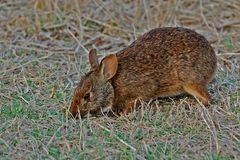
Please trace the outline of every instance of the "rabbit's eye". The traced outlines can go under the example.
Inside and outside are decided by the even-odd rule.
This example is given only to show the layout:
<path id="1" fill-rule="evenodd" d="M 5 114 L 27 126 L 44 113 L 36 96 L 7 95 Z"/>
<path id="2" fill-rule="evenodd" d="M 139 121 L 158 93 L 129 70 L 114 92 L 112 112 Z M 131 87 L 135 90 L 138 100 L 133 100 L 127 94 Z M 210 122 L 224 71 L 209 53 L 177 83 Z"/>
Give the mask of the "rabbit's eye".
<path id="1" fill-rule="evenodd" d="M 90 97 L 90 93 L 86 93 L 88 94 L 85 94 L 83 98 L 84 98 L 85 101 L 88 101 Z"/>

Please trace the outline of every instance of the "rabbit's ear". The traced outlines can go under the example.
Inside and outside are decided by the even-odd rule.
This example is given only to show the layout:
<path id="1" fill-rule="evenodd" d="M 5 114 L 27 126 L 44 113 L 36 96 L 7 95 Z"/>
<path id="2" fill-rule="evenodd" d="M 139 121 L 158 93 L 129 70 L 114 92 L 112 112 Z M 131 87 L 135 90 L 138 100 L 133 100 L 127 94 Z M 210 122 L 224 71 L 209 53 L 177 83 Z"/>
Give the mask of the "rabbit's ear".
<path id="1" fill-rule="evenodd" d="M 89 61 L 92 69 L 97 69 L 99 66 L 98 58 L 97 57 L 97 53 L 96 49 L 91 49 L 89 53 Z"/>
<path id="2" fill-rule="evenodd" d="M 110 79 L 116 74 L 118 66 L 118 63 L 116 55 L 112 54 L 111 54 L 107 56 L 101 61 L 100 67 L 101 77 L 102 75 L 105 81 L 106 79 L 106 81 Z"/>

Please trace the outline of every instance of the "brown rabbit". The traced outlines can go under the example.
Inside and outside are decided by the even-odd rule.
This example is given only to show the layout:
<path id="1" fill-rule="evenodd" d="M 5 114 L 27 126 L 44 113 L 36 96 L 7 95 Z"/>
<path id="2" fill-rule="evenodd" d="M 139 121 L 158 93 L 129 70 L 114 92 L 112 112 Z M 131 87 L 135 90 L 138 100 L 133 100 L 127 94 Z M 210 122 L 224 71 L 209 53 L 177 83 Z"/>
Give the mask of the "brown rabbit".
<path id="1" fill-rule="evenodd" d="M 89 58 L 91 69 L 81 80 L 77 87 L 71 104 L 70 111 L 75 117 L 79 111 L 82 117 L 88 113 L 97 114 L 112 110 L 122 114 L 127 114 L 135 104 L 136 100 L 148 100 L 159 97 L 174 96 L 185 92 L 197 97 L 201 100 L 204 105 L 208 104 L 211 98 L 208 92 L 208 84 L 214 77 L 217 66 L 217 60 L 213 49 L 205 38 L 201 35 L 189 29 L 177 27 L 167 27 L 163 28 L 156 28 L 146 33 L 133 42 L 130 46 L 120 51 L 115 54 L 111 54 L 103 58 L 99 65 L 96 50 L 92 49 L 89 53 Z"/>

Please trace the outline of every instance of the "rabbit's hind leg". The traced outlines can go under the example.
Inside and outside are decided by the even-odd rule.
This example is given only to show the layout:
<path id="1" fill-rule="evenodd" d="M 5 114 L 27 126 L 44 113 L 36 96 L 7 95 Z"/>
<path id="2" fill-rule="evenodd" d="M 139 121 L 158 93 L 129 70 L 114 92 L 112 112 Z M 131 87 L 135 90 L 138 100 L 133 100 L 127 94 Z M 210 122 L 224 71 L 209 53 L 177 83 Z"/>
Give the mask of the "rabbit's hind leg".
<path id="1" fill-rule="evenodd" d="M 207 86 L 203 85 L 195 84 L 187 84 L 189 85 L 184 85 L 183 88 L 185 91 L 191 95 L 192 95 L 200 99 L 204 106 L 205 104 L 205 106 L 209 105 L 209 103 L 211 99 L 211 97 L 209 93 L 208 92 Z"/>

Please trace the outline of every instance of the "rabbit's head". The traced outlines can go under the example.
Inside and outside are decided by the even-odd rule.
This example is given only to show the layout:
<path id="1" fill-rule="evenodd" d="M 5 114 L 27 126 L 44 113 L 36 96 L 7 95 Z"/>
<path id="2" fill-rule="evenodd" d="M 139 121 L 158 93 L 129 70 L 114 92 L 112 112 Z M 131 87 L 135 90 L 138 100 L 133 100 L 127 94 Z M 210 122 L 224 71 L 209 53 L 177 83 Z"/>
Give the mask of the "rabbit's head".
<path id="1" fill-rule="evenodd" d="M 118 66 L 118 63 L 116 55 L 112 54 L 109 55 L 103 58 L 99 65 L 96 51 L 97 50 L 93 49 L 89 52 L 89 61 L 91 66 L 91 70 L 85 75 L 83 76 L 75 90 L 75 91 L 70 108 L 70 111 L 74 117 L 78 117 L 78 112 L 82 117 L 88 114 L 89 113 L 94 115 L 97 114 L 106 112 L 110 110 L 113 104 L 114 96 L 114 91 L 113 87 L 109 81 L 112 77 L 116 74 Z"/>

